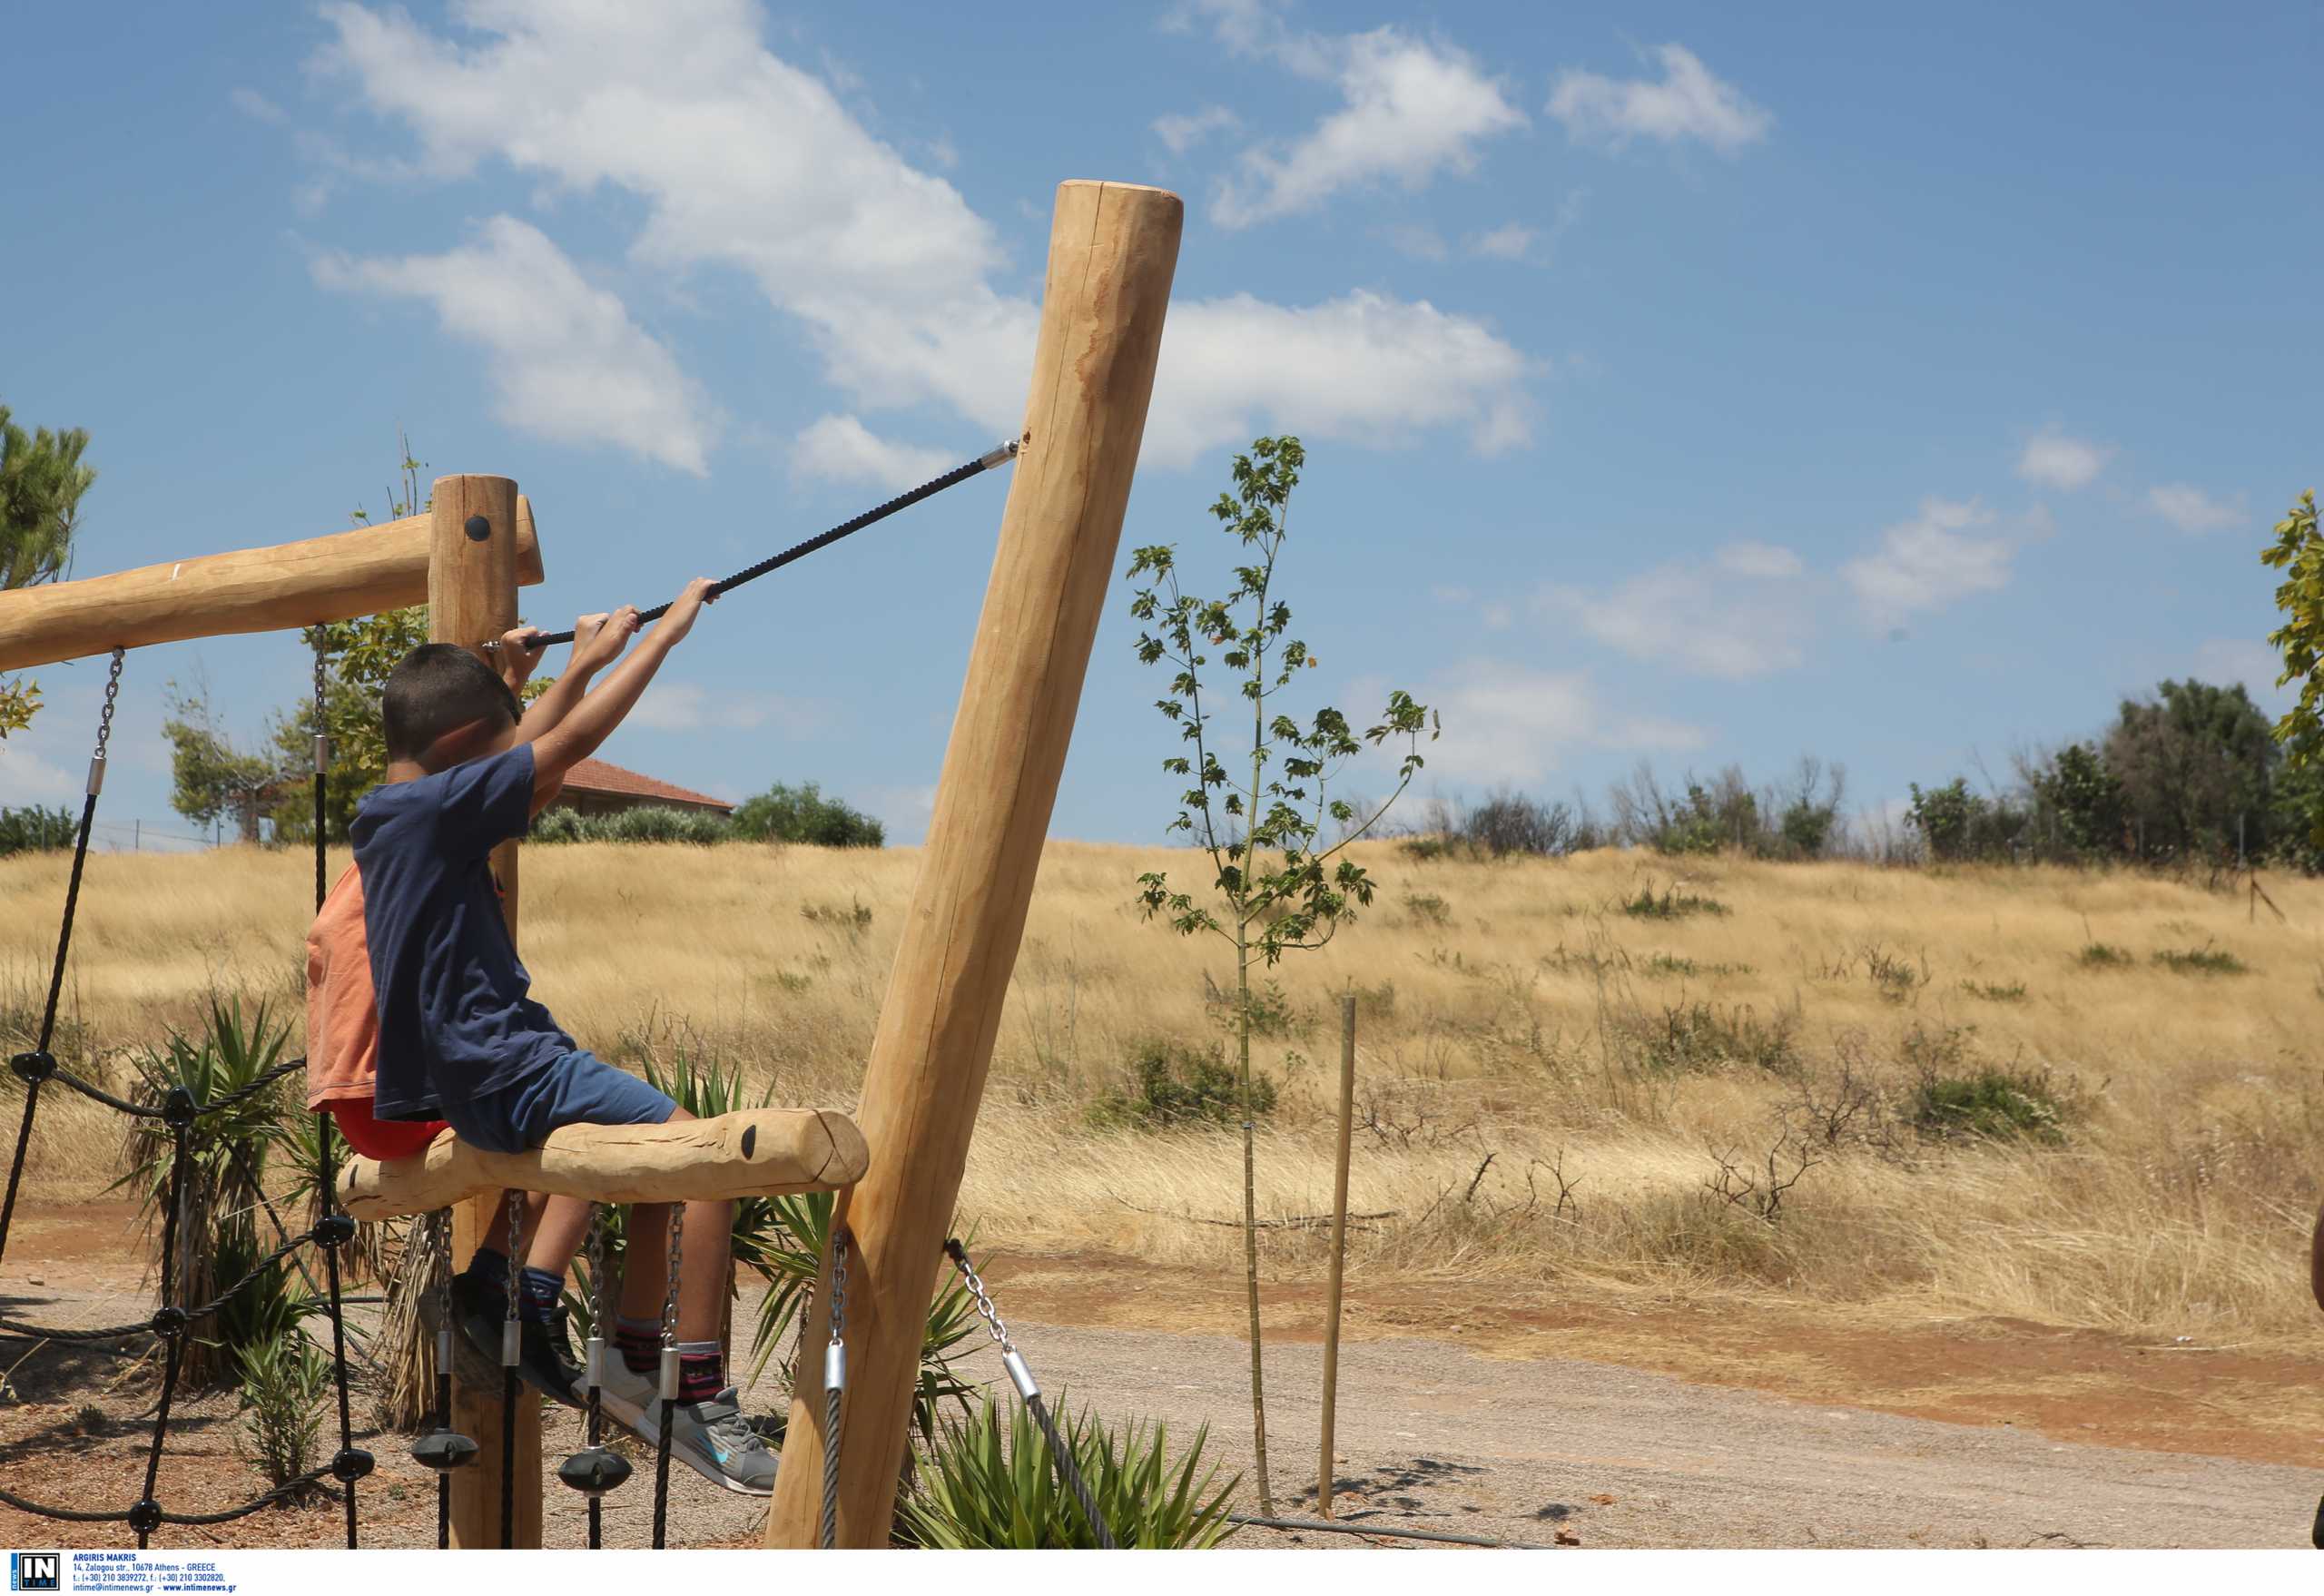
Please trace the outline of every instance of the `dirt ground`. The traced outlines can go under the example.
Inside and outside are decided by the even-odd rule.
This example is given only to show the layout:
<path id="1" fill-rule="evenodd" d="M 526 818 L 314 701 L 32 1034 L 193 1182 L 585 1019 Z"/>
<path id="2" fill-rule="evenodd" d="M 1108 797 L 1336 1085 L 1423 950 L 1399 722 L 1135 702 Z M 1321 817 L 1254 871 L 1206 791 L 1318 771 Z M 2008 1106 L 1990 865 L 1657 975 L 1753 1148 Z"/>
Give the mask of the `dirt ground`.
<path id="1" fill-rule="evenodd" d="M 1344 1549 L 1391 1543 L 1399 1526 L 1544 1545 L 1699 1547 L 2304 1546 L 2324 1479 L 2324 1356 L 2138 1343 L 2026 1324 L 1974 1321 L 1905 1329 L 1789 1310 L 1560 1301 L 1462 1288 L 1364 1285 L 1350 1291 L 1338 1408 L 1335 1514 L 1381 1538 L 1243 1530 L 1235 1543 Z M 1240 1510 L 1256 1512 L 1240 1286 L 1229 1280 L 1088 1256 L 998 1256 L 986 1274 L 1043 1386 L 1114 1414 L 1158 1419 L 1181 1439 L 1209 1424 L 1208 1452 L 1245 1477 Z M 134 1359 L 0 1337 L 0 1486 L 38 1501 L 122 1506 L 139 1495 L 154 1381 Z M 0 1304 L 10 1315 L 63 1325 L 117 1323 L 149 1309 L 122 1204 L 21 1209 L 0 1280 Z M 1313 1512 L 1319 1417 L 1321 1289 L 1298 1285 L 1269 1288 L 1268 1413 L 1276 1512 Z M 177 1408 L 157 1493 L 174 1511 L 215 1510 L 255 1494 L 258 1477 L 237 1455 L 231 1398 L 213 1395 Z M 432 1545 L 435 1485 L 394 1437 L 374 1437 L 381 1469 L 360 1491 L 367 1545 Z M 672 1485 L 672 1542 L 694 1546 L 753 1544 L 763 1508 L 678 1470 Z M 157 1545 L 337 1545 L 340 1510 L 322 1502 L 209 1528 L 166 1528 Z M 607 1544 L 645 1546 L 650 1534 L 650 1471 L 606 1502 Z M 131 1544 L 119 1524 L 63 1534 L 0 1505 L 0 1532 L 13 1544 Z M 547 1542 L 584 1544 L 582 1504 L 551 1479 L 547 1488 Z M 580 1443 L 576 1417 L 551 1409 L 544 1448 L 552 1463 Z M 970 1367 L 1000 1377 L 989 1345 Z"/>

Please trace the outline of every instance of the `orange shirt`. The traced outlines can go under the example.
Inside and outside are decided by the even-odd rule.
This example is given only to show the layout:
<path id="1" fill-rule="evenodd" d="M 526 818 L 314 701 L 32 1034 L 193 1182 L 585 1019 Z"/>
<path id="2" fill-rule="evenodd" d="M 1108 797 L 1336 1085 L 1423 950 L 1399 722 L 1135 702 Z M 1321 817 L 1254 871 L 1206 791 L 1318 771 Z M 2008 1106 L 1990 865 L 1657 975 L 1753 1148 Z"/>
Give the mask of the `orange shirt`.
<path id="1" fill-rule="evenodd" d="M 358 870 L 351 864 L 330 892 L 307 937 L 307 1106 L 313 1110 L 335 1101 L 369 1101 L 374 1097 L 379 1031 L 379 1020 L 366 936 L 362 890 Z"/>

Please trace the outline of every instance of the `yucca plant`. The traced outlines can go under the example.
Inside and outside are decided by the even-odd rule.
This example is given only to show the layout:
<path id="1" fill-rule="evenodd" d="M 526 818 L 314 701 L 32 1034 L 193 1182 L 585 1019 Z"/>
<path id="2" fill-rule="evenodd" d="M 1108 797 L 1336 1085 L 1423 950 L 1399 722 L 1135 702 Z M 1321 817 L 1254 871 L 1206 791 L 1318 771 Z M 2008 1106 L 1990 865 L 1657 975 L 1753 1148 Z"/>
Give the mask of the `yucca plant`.
<path id="1" fill-rule="evenodd" d="M 264 1473 L 271 1487 L 280 1487 L 309 1473 L 316 1464 L 332 1373 L 330 1362 L 293 1327 L 238 1348 L 235 1355 L 241 1375 L 241 1405 L 246 1419 L 237 1450 Z M 306 1493 L 317 1493 L 320 1488 L 310 1485 Z"/>
<path id="2" fill-rule="evenodd" d="M 290 1104 L 280 1146 L 291 1173 L 282 1199 L 286 1209 L 301 1213 L 298 1223 L 310 1228 L 323 1217 L 321 1184 L 321 1126 L 319 1115 L 307 1110 L 294 1098 Z M 386 1227 L 359 1224 L 353 1237 L 340 1248 L 342 1283 L 379 1278 L 385 1265 Z M 331 1148 L 334 1176 L 342 1175 L 354 1152 L 334 1129 Z"/>
<path id="3" fill-rule="evenodd" d="M 1058 1474 L 1049 1443 L 1022 1403 L 1012 1403 L 1005 1424 L 998 1399 L 988 1390 L 978 1408 L 964 1420 L 946 1419 L 936 1440 L 919 1455 L 917 1477 L 897 1507 L 896 1536 L 906 1544 L 931 1549 L 1093 1549 L 1100 1544 L 1078 1500 Z M 1057 1426 L 1118 1545 L 1136 1549 L 1205 1549 L 1216 1546 L 1235 1528 L 1226 1520 L 1239 1476 L 1217 1485 L 1218 1465 L 1203 1466 L 1206 1425 L 1180 1457 L 1171 1458 L 1166 1425 L 1136 1421 L 1126 1429 L 1108 1427 L 1087 1412 L 1069 1412 L 1060 1396 L 1052 1405 Z"/>
<path id="4" fill-rule="evenodd" d="M 258 1217 L 264 1203 L 268 1156 L 286 1143 L 281 1117 L 286 1091 L 279 1081 L 227 1108 L 202 1117 L 190 1132 L 187 1177 L 176 1219 L 173 1279 L 163 1283 L 170 1302 L 191 1307 L 205 1304 L 238 1280 L 273 1244 L 261 1246 Z M 198 1105 L 212 1105 L 251 1087 L 280 1062 L 289 1034 L 262 1000 L 247 1014 L 239 997 L 222 1000 L 212 997 L 206 1028 L 198 1040 L 173 1031 L 160 1049 L 147 1048 L 131 1059 L 138 1079 L 132 1095 L 142 1106 L 159 1107 L 173 1087 L 184 1086 Z M 133 1119 L 126 1146 L 128 1168 L 113 1187 L 138 1192 L 149 1251 L 157 1267 L 162 1256 L 174 1154 L 174 1135 L 157 1119 Z M 232 1374 L 231 1336 L 252 1320 L 237 1305 L 189 1339 L 181 1376 L 197 1388 Z"/>

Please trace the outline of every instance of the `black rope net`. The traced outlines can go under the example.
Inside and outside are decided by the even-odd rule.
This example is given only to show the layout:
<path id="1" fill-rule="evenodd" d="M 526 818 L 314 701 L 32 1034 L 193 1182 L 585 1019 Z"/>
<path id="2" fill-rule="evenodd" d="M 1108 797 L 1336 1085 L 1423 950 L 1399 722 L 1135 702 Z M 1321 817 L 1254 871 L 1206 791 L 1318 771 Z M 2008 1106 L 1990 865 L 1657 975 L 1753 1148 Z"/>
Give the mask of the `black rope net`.
<path id="1" fill-rule="evenodd" d="M 168 1136 L 170 1164 L 162 1218 L 160 1305 L 143 1321 L 100 1327 L 48 1326 L 0 1317 L 0 1333 L 69 1345 L 136 1344 L 145 1335 L 160 1342 L 163 1373 L 151 1427 L 140 1497 L 123 1508 L 68 1509 L 0 1489 L 0 1502 L 61 1523 L 126 1523 L 143 1550 L 163 1525 L 212 1525 L 232 1521 L 335 1480 L 345 1506 L 346 1544 L 358 1546 L 357 1482 L 373 1471 L 373 1455 L 353 1446 L 339 1252 L 356 1232 L 352 1218 L 333 1210 L 331 1131 L 326 1116 L 320 1127 L 320 1219 L 282 1243 L 215 1298 L 195 1305 L 173 1299 L 181 1289 L 176 1266 L 195 1137 L 203 1127 L 305 1065 L 303 1058 L 275 1066 L 242 1089 L 203 1102 L 185 1084 L 172 1084 L 155 1105 L 132 1103 L 62 1068 L 53 1052 L 64 973 L 101 786 L 123 657 L 119 647 L 113 651 L 96 748 L 92 759 L 49 986 L 34 1047 L 10 1059 L 10 1069 L 25 1084 L 25 1104 L 0 1213 L 0 1257 L 4 1259 L 44 1087 L 51 1081 L 122 1115 L 160 1122 Z M 340 1421 L 340 1448 L 330 1463 L 230 1509 L 201 1513 L 172 1512 L 158 1499 L 159 1473 L 188 1342 L 201 1326 L 282 1262 L 310 1245 L 321 1251 L 329 1286 L 325 1302 L 332 1330 L 332 1366 Z M 318 737 L 315 803 L 319 895 L 323 884 L 324 744 Z M 317 661 L 319 706 L 322 661 Z"/>

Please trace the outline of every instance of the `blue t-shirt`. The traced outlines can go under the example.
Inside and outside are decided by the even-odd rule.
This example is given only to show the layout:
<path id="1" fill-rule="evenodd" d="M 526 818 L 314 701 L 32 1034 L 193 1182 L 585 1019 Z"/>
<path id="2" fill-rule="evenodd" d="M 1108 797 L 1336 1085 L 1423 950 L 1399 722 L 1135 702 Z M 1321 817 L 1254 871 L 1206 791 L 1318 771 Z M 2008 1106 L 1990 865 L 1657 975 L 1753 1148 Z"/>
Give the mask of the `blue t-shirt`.
<path id="1" fill-rule="evenodd" d="M 374 1116 L 382 1119 L 438 1118 L 441 1104 L 464 1102 L 520 1082 L 575 1050 L 575 1043 L 528 994 L 529 976 L 517 960 L 488 864 L 492 847 L 527 830 L 536 766 L 530 744 L 409 782 L 381 785 L 364 797 L 350 830 L 364 890 L 366 931 L 379 1022 Z"/>

